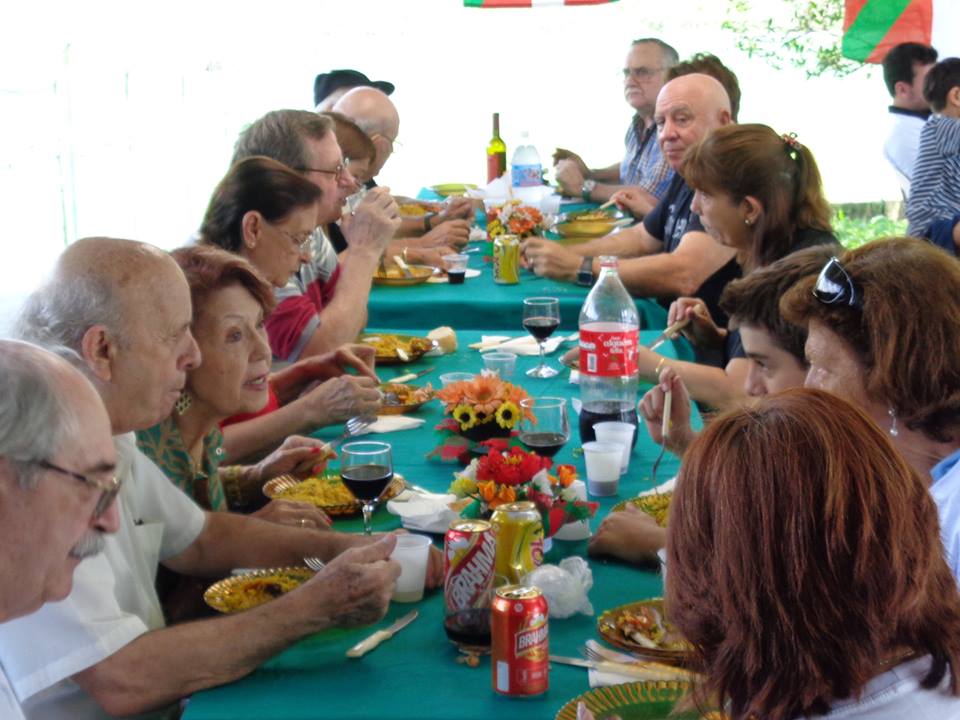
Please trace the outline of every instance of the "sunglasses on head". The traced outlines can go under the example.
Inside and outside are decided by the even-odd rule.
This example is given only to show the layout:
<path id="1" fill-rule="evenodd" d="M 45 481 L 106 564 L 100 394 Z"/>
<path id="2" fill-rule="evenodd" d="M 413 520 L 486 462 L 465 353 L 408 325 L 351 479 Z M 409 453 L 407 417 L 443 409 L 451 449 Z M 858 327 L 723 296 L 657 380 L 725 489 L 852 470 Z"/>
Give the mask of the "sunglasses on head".
<path id="1" fill-rule="evenodd" d="M 845 305 L 858 308 L 862 307 L 860 294 L 853 280 L 840 262 L 837 257 L 832 257 L 822 269 L 813 288 L 812 294 L 820 302 L 827 305 Z"/>

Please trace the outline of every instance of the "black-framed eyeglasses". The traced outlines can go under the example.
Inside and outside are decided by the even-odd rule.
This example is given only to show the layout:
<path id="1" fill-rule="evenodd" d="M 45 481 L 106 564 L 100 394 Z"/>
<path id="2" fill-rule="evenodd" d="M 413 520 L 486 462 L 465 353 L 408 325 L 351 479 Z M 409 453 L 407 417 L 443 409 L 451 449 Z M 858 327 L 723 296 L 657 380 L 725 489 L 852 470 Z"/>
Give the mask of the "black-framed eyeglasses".
<path id="1" fill-rule="evenodd" d="M 117 496 L 122 483 L 116 476 L 112 477 L 108 480 L 102 480 L 68 470 L 45 460 L 35 461 L 37 466 L 47 470 L 56 472 L 81 482 L 90 487 L 100 490 L 101 495 L 94 509 L 93 515 L 96 519 L 103 515 Z"/>
<path id="2" fill-rule="evenodd" d="M 827 305 L 834 305 L 843 304 L 857 308 L 862 307 L 860 295 L 856 285 L 837 257 L 832 257 L 823 267 L 814 286 L 812 293 L 815 298 L 820 302 Z"/>
<path id="3" fill-rule="evenodd" d="M 334 169 L 325 169 L 306 167 L 301 167 L 295 168 L 300 172 L 306 173 L 307 172 L 312 172 L 333 175 L 335 181 L 339 181 L 343 174 L 345 167 L 344 163 L 340 161 Z"/>
<path id="4" fill-rule="evenodd" d="M 623 68 L 622 73 L 624 80 L 632 76 L 635 79 L 643 81 L 649 80 L 657 76 L 664 71 L 662 67 L 652 68 L 641 66 L 642 67 L 628 68 Z"/>

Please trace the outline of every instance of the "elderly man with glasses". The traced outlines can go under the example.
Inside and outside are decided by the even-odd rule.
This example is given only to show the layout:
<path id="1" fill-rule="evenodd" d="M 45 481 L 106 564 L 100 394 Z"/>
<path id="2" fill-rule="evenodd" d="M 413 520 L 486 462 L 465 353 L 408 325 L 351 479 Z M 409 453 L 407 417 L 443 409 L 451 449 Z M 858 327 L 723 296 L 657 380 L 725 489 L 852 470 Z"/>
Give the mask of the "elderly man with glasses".
<path id="1" fill-rule="evenodd" d="M 119 529 L 119 515 L 115 501 L 120 482 L 113 476 L 117 457 L 111 440 L 109 417 L 91 383 L 65 360 L 35 346 L 20 341 L 0 340 L 0 624 L 35 611 L 45 602 L 64 600 L 71 591 L 74 571 L 83 559 L 100 553 L 105 535 Z M 2 666 L 0 666 L 0 717 L 10 720 L 23 717 L 20 705 Z"/>
<path id="2" fill-rule="evenodd" d="M 590 169 L 578 154 L 559 148 L 554 155 L 557 171 L 557 181 L 564 195 L 582 198 L 587 201 L 606 202 L 617 191 L 630 187 L 638 197 L 639 207 L 644 215 L 654 208 L 666 193 L 674 172 L 664 157 L 658 144 L 654 116 L 656 98 L 665 81 L 665 72 L 679 61 L 675 48 L 656 38 L 641 38 L 632 43 L 623 70 L 623 88 L 625 100 L 635 113 L 625 137 L 625 156 L 621 162 L 604 168 Z"/>
<path id="3" fill-rule="evenodd" d="M 117 455 L 115 474 L 121 479 L 119 531 L 107 540 L 103 555 L 82 564 L 76 571 L 73 590 L 64 602 L 48 605 L 29 616 L 0 625 L 0 663 L 28 717 L 78 720 L 156 711 L 175 715 L 177 702 L 195 691 L 241 678 L 276 653 L 305 636 L 330 627 L 364 625 L 384 615 L 400 568 L 388 558 L 395 542 L 392 534 L 381 539 L 274 524 L 232 513 L 202 511 L 136 448 L 131 431 L 148 427 L 169 415 L 184 385 L 186 371 L 200 363 L 200 353 L 190 331 L 191 307 L 188 283 L 171 256 L 142 243 L 105 238 L 90 238 L 72 244 L 59 259 L 50 282 L 29 298 L 19 325 L 21 333 L 35 340 L 66 345 L 79 354 L 107 410 Z M 193 577 L 222 577 L 237 567 L 271 567 L 300 564 L 305 556 L 318 556 L 329 564 L 310 581 L 276 600 L 241 614 L 166 627 L 154 584 L 158 564 Z M 112 470 L 113 455 L 103 456 L 103 472 L 65 454 L 38 457 L 74 473 L 98 477 Z M 430 577 L 436 585 L 442 572 L 434 558 Z M 20 540 L 35 532 L 19 531 Z"/>
<path id="4" fill-rule="evenodd" d="M 277 291 L 277 306 L 268 320 L 267 327 L 273 355 L 281 361 L 292 362 L 304 357 L 322 354 L 354 340 L 366 324 L 366 311 L 373 275 L 382 255 L 400 223 L 399 209 L 386 188 L 368 192 L 342 229 L 349 245 L 339 258 L 321 228 L 340 219 L 344 197 L 356 190 L 355 180 L 347 169 L 330 119 L 310 111 L 278 110 L 259 118 L 241 133 L 235 147 L 233 162 L 257 155 L 270 157 L 301 173 L 322 191 L 316 229 L 312 241 L 312 259 L 301 267 L 284 288 Z"/>

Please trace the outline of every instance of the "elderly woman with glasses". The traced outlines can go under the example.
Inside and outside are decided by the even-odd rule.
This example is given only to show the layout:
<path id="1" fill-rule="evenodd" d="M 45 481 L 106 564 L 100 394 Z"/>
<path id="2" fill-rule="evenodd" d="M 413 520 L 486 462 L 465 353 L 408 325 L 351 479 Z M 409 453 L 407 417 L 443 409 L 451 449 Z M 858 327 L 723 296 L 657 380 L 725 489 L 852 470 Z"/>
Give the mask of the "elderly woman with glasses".
<path id="1" fill-rule="evenodd" d="M 884 433 L 863 412 L 830 393 L 797 388 L 759 400 L 755 406 L 718 417 L 690 447 L 680 473 L 672 506 L 667 547 L 666 604 L 670 620 L 694 648 L 689 667 L 703 677 L 695 696 L 703 704 L 718 700 L 732 717 L 783 720 L 811 717 L 883 720 L 937 720 L 960 717 L 960 593 L 944 561 L 935 507 L 926 489 L 927 480 L 904 460 Z"/>
<path id="2" fill-rule="evenodd" d="M 319 190 L 316 185 L 277 161 L 264 157 L 255 156 L 239 161 L 220 182 L 212 197 L 200 230 L 200 244 L 218 247 L 246 258 L 273 287 L 283 287 L 304 261 L 309 261 L 310 236 L 316 224 Z M 305 358 L 270 376 L 264 405 L 242 415 L 224 421 L 224 448 L 229 457 L 239 459 L 258 455 L 273 448 L 289 435 L 312 430 L 319 426 L 342 422 L 351 417 L 372 414 L 379 408 L 380 395 L 376 388 L 378 380 L 373 370 L 374 350 L 362 345 L 345 345 L 332 352 Z M 306 290 L 320 308 L 330 299 L 324 295 L 331 284 L 317 281 Z M 346 374 L 349 369 L 355 370 L 359 375 Z"/>
<path id="3" fill-rule="evenodd" d="M 821 272 L 798 283 L 781 300 L 781 311 L 786 319 L 807 329 L 806 356 L 809 366 L 805 385 L 830 391 L 860 406 L 885 431 L 914 468 L 930 482 L 930 490 L 939 512 L 942 537 L 951 569 L 960 578 L 960 331 L 960 262 L 927 242 L 908 238 L 880 239 L 827 261 Z"/>

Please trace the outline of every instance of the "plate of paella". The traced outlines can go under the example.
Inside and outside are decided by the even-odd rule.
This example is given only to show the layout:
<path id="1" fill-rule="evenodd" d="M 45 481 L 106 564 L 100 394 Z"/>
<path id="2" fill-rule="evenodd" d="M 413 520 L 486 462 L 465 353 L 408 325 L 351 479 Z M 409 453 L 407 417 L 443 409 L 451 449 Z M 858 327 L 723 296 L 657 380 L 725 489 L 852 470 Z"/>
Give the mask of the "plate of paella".
<path id="1" fill-rule="evenodd" d="M 282 499 L 312 504 L 324 510 L 328 515 L 347 516 L 361 512 L 361 504 L 355 498 L 336 473 L 326 473 L 322 475 L 300 480 L 289 475 L 283 475 L 264 483 L 263 492 L 269 499 Z M 402 475 L 395 473 L 392 480 L 385 490 L 380 500 L 384 502 L 394 497 L 403 491 L 406 483 Z"/>
<path id="2" fill-rule="evenodd" d="M 662 598 L 654 598 L 620 606 L 603 612 L 597 620 L 598 631 L 602 638 L 613 646 L 666 663 L 678 665 L 682 664 L 692 649 L 691 645 L 684 639 L 666 617 Z"/>
<path id="3" fill-rule="evenodd" d="M 623 511 L 628 504 L 636 507 L 654 519 L 660 527 L 666 527 L 668 522 L 670 505 L 674 492 L 660 492 L 658 493 L 650 493 L 622 501 L 613 506 L 612 511 L 616 512 Z"/>
<path id="4" fill-rule="evenodd" d="M 435 393 L 431 384 L 421 387 L 400 383 L 384 383 L 379 387 L 384 397 L 378 414 L 385 415 L 392 415 L 403 414 L 417 410 L 434 397 Z"/>
<path id="5" fill-rule="evenodd" d="M 294 589 L 311 578 L 316 573 L 305 567 L 287 567 L 256 570 L 224 579 L 210 586 L 204 593 L 204 601 L 212 608 L 222 613 L 229 614 L 245 611 L 271 601 Z"/>
<path id="6" fill-rule="evenodd" d="M 435 347 L 436 343 L 429 338 L 405 335 L 381 333 L 361 335 L 359 339 L 360 343 L 374 347 L 376 351 L 376 362 L 380 365 L 402 364 L 418 360 Z"/>

